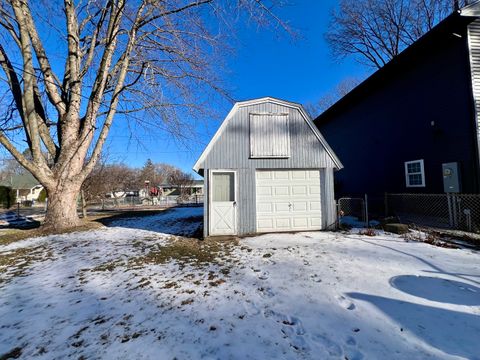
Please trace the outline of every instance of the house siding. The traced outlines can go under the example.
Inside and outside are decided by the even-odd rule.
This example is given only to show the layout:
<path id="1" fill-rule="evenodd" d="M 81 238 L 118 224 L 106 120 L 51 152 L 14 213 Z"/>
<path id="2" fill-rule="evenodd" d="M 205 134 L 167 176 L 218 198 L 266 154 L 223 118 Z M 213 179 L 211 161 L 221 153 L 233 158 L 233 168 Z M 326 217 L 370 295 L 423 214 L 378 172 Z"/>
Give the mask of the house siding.
<path id="1" fill-rule="evenodd" d="M 474 104 L 475 116 L 475 125 L 476 127 L 475 131 L 476 135 L 477 153 L 480 153 L 480 20 L 478 19 L 468 25 L 468 39 L 470 60 L 470 64 L 472 83 L 472 91 Z M 478 158 L 480 162 L 480 154 Z"/>
<path id="2" fill-rule="evenodd" d="M 228 123 L 199 167 L 204 169 L 205 178 L 208 178 L 209 170 L 220 169 L 235 169 L 237 176 L 237 230 L 238 234 L 248 234 L 256 232 L 256 192 L 255 173 L 257 169 L 323 169 L 325 182 L 333 177 L 333 169 L 336 165 L 330 155 L 322 145 L 308 125 L 298 109 L 269 102 L 239 107 L 230 119 L 226 120 Z M 289 121 L 290 145 L 290 158 L 263 159 L 250 157 L 249 117 L 251 113 L 259 114 L 264 113 L 287 113 Z M 336 215 L 332 212 L 333 187 L 322 190 L 322 216 L 327 223 Z M 205 216 L 205 235 L 207 235 L 208 223 L 208 216 Z M 323 180 L 320 186 L 325 186 Z"/>
<path id="3" fill-rule="evenodd" d="M 387 72 L 383 72 L 365 85 L 361 85 L 343 100 L 342 105 L 334 107 L 318 117 L 315 122 L 327 141 L 342 161 L 346 169 L 336 173 L 336 196 L 358 196 L 366 193 L 380 196 L 387 192 L 443 193 L 442 163 L 460 162 L 463 193 L 479 192 L 478 179 L 477 126 L 474 120 L 474 109 L 471 86 L 471 79 L 466 24 L 457 24 L 456 28 L 451 28 L 416 50 L 415 55 L 403 59 Z M 406 188 L 404 161 L 424 159 L 426 187 Z"/>

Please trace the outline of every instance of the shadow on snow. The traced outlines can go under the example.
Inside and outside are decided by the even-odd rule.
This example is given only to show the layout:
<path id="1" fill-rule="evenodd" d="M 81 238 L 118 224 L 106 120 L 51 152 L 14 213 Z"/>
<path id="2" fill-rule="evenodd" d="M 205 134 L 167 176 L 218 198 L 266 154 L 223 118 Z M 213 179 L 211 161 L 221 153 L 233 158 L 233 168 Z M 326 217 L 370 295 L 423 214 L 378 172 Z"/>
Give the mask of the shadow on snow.
<path id="1" fill-rule="evenodd" d="M 359 293 L 346 293 L 349 297 L 367 302 L 373 305 L 401 326 L 403 330 L 411 333 L 428 344 L 448 354 L 469 358 L 479 350 L 480 316 L 456 311 L 433 307 L 384 297 Z"/>
<path id="2" fill-rule="evenodd" d="M 480 288 L 467 283 L 442 278 L 410 275 L 396 276 L 390 279 L 391 286 L 408 294 L 433 301 L 461 305 L 475 306 L 480 305 Z"/>

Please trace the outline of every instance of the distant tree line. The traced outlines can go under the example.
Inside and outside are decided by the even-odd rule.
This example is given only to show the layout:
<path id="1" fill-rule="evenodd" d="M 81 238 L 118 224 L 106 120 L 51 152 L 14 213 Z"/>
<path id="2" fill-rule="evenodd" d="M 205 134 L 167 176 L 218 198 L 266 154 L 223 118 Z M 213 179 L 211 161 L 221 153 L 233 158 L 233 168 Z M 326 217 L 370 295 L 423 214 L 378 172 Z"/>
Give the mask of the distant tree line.
<path id="1" fill-rule="evenodd" d="M 173 185 L 179 188 L 182 196 L 185 189 L 190 187 L 193 182 L 193 176 L 172 165 L 164 163 L 153 163 L 149 158 L 142 168 L 134 168 L 122 163 L 111 164 L 100 162 L 97 164 L 92 172 L 87 178 L 82 187 L 82 191 L 85 201 L 91 201 L 103 198 L 108 193 L 115 197 L 117 194 L 144 189 L 149 192 L 159 188 L 165 184 Z"/>
<path id="2" fill-rule="evenodd" d="M 86 179 L 82 187 L 82 200 L 86 202 L 103 199 L 108 192 L 113 196 L 131 191 L 137 191 L 143 189 L 150 191 L 151 189 L 158 188 L 165 184 L 170 184 L 176 186 L 179 190 L 181 195 L 185 195 L 186 189 L 190 188 L 193 182 L 193 176 L 183 171 L 174 165 L 163 163 L 153 163 L 149 158 L 142 168 L 135 168 L 123 163 L 109 163 L 106 161 L 99 161 L 91 173 Z M 0 180 L 6 179 L 14 175 L 20 175 L 28 172 L 14 159 L 12 158 L 3 159 L 3 163 L 0 169 Z M 1 190 L 3 191 L 0 195 L 0 201 L 11 202 L 7 190 Z M 44 191 L 41 195 L 45 198 L 47 193 Z"/>

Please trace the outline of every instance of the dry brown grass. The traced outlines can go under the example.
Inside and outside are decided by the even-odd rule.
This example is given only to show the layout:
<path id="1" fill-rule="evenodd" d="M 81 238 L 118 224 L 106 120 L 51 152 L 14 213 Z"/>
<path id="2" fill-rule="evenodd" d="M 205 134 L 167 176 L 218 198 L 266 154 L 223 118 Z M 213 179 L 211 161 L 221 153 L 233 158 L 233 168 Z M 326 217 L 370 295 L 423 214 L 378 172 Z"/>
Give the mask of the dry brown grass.
<path id="1" fill-rule="evenodd" d="M 150 210 L 128 211 L 111 211 L 104 213 L 92 215 L 86 219 L 82 219 L 82 223 L 80 226 L 62 231 L 53 233 L 42 228 L 39 222 L 36 228 L 12 228 L 0 230 L 0 245 L 4 245 L 29 238 L 52 235 L 53 234 L 66 234 L 74 232 L 85 231 L 102 228 L 104 226 L 108 225 L 113 221 L 124 218 L 134 218 L 154 215 L 164 211 L 168 211 L 168 209 L 163 209 L 159 210 Z"/>

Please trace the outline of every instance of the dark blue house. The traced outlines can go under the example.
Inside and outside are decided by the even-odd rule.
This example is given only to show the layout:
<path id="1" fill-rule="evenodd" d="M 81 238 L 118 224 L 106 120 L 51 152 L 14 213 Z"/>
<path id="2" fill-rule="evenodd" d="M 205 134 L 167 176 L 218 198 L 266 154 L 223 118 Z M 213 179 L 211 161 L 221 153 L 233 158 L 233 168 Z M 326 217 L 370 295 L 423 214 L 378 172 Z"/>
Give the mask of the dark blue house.
<path id="1" fill-rule="evenodd" d="M 315 123 L 344 165 L 344 169 L 335 173 L 336 197 L 365 194 L 380 195 L 386 192 L 405 193 L 441 193 L 445 191 L 443 178 L 458 179 L 458 188 L 452 192 L 480 193 L 479 119 L 480 107 L 480 4 L 476 3 L 452 14 L 386 65 L 371 76 L 317 118 Z"/>

